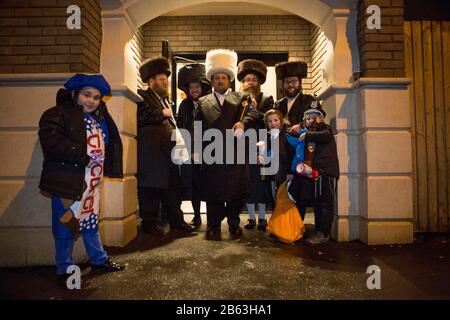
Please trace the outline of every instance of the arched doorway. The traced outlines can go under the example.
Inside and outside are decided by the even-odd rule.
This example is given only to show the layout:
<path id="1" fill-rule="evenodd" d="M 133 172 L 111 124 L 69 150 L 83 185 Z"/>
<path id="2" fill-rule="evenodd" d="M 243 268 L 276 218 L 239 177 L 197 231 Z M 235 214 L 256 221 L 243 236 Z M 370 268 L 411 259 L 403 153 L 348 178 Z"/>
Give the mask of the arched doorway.
<path id="1" fill-rule="evenodd" d="M 404 127 L 394 130 L 395 139 L 369 124 L 373 114 L 368 113 L 360 114 L 363 107 L 375 108 L 372 102 L 377 100 L 376 96 L 384 94 L 384 89 L 394 87 L 399 90 L 405 90 L 405 81 L 394 81 L 366 79 L 358 80 L 353 79 L 353 74 L 359 71 L 359 58 L 356 33 L 356 1 L 306 0 L 289 0 L 281 2 L 271 0 L 251 1 L 226 1 L 188 0 L 181 3 L 177 1 L 148 1 L 132 0 L 128 1 L 105 1 L 102 5 L 103 36 L 101 60 L 101 71 L 113 84 L 114 97 L 108 105 L 123 120 L 122 127 L 125 147 L 129 158 L 125 161 L 128 180 L 120 187 L 105 188 L 107 194 L 105 205 L 110 207 L 106 212 L 115 210 L 109 203 L 108 198 L 124 197 L 135 183 L 133 175 L 135 171 L 135 142 L 132 138 L 135 133 L 135 103 L 139 98 L 135 92 L 139 85 L 138 72 L 139 60 L 136 55 L 137 42 L 143 37 L 139 28 L 160 17 L 179 16 L 203 11 L 233 14 L 233 10 L 250 6 L 256 11 L 278 13 L 294 16 L 316 26 L 318 34 L 330 44 L 323 51 L 323 61 L 317 81 L 322 84 L 317 92 L 328 114 L 328 121 L 334 123 L 341 169 L 341 178 L 339 182 L 338 206 L 334 238 L 341 241 L 359 239 L 369 243 L 412 242 L 412 226 L 409 216 L 409 199 L 407 195 L 399 207 L 397 199 L 381 200 L 390 194 L 382 188 L 393 183 L 409 192 L 411 181 L 407 176 L 408 164 L 387 168 L 383 166 L 373 165 L 373 154 L 377 154 L 381 141 L 401 147 L 411 139 Z M 402 108 L 408 108 L 408 101 L 403 91 L 395 91 L 395 99 L 399 95 Z M 392 214 L 388 204 L 393 201 L 396 213 Z M 220 41 L 213 47 L 224 47 Z M 315 63 L 311 58 L 310 66 Z M 399 222 L 398 215 L 404 220 Z"/>

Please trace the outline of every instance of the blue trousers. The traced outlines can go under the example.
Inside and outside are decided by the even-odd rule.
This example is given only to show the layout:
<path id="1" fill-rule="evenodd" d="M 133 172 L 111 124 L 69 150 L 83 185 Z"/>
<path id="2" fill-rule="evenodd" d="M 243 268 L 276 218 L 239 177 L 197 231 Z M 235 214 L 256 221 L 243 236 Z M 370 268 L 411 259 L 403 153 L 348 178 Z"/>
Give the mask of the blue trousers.
<path id="1" fill-rule="evenodd" d="M 52 196 L 52 229 L 55 241 L 55 257 L 57 272 L 58 275 L 66 273 L 68 267 L 75 264 L 72 255 L 74 242 L 74 238 L 70 231 L 59 221 L 59 218 L 66 212 L 67 208 L 65 208 L 59 197 Z M 100 240 L 98 228 L 87 230 L 83 230 L 81 234 L 86 251 L 93 265 L 100 265 L 106 262 L 108 258 L 108 256 L 103 247 Z"/>

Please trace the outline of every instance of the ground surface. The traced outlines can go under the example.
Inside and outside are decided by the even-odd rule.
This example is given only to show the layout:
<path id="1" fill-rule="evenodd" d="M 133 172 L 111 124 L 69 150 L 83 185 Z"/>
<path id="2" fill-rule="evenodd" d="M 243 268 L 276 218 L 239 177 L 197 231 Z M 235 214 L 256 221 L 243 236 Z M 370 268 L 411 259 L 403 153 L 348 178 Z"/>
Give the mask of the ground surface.
<path id="1" fill-rule="evenodd" d="M 91 273 L 88 265 L 82 265 L 82 290 L 67 291 L 61 288 L 55 282 L 54 267 L 36 267 L 0 269 L 0 297 L 4 299 L 138 299 L 284 299 L 450 299 L 450 235 L 418 237 L 413 245 L 368 246 L 360 242 L 339 243 L 332 241 L 320 246 L 312 246 L 301 242 L 294 245 L 280 243 L 258 230 L 245 231 L 242 240 L 229 240 L 225 221 L 222 226 L 224 239 L 220 242 L 204 241 L 205 223 L 196 234 L 186 237 L 168 233 L 161 241 L 141 233 L 127 248 L 109 248 L 108 252 L 115 260 L 127 263 L 127 270 L 111 274 Z M 381 269 L 381 290 L 368 290 L 366 283 L 369 276 L 366 272 L 369 265 L 378 265 Z"/>

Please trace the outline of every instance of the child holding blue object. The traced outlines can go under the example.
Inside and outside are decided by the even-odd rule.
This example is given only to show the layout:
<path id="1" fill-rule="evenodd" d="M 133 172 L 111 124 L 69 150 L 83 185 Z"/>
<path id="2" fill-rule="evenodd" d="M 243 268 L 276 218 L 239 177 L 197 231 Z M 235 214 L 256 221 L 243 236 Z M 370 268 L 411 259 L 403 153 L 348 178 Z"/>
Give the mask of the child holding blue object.
<path id="1" fill-rule="evenodd" d="M 291 169 L 292 172 L 296 172 L 296 168 L 298 164 L 303 162 L 304 161 L 305 149 L 305 141 L 299 139 L 299 136 L 293 136 L 288 133 L 285 134 L 287 140 L 292 147 L 295 148 L 295 155 L 293 159 L 292 158 Z M 307 128 L 301 128 L 300 131 L 300 135 L 307 132 Z"/>
<path id="2" fill-rule="evenodd" d="M 39 187 L 42 191 L 51 194 L 52 206 L 52 229 L 55 241 L 55 255 L 58 279 L 64 284 L 69 274 L 66 273 L 69 266 L 74 265 L 72 254 L 74 238 L 81 233 L 93 269 L 101 269 L 107 271 L 119 271 L 124 269 L 124 265 L 112 262 L 105 251 L 100 241 L 98 228 L 100 195 L 100 185 L 104 176 L 115 178 L 122 178 L 122 145 L 118 130 L 104 103 L 101 98 L 112 90 L 102 75 L 93 75 L 77 74 L 64 83 L 65 89 L 60 89 L 57 94 L 56 106 L 45 111 L 39 122 L 39 136 L 44 156 L 43 168 Z"/>

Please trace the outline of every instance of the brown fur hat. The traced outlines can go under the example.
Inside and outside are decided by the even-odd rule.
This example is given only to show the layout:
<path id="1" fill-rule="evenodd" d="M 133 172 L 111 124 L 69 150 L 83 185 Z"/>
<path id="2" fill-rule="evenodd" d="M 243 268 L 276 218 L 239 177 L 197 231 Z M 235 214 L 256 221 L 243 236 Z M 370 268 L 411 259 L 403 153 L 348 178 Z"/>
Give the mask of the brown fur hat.
<path id="1" fill-rule="evenodd" d="M 148 83 L 149 79 L 156 75 L 161 73 L 165 73 L 169 77 L 171 73 L 169 63 L 166 57 L 161 56 L 155 58 L 149 59 L 143 62 L 143 63 L 139 69 L 139 71 L 141 78 L 144 83 Z"/>
<path id="2" fill-rule="evenodd" d="M 307 65 L 305 62 L 301 61 L 286 61 L 288 62 L 283 62 L 276 64 L 275 68 L 277 79 L 282 80 L 283 80 L 288 77 L 295 76 L 299 77 L 299 81 L 300 80 L 307 77 Z"/>
<path id="3" fill-rule="evenodd" d="M 250 73 L 254 74 L 259 78 L 260 84 L 262 84 L 266 81 L 267 67 L 263 62 L 255 59 L 248 59 L 241 61 L 238 65 L 237 77 L 240 82 L 241 82 L 244 77 L 248 74 Z"/>

